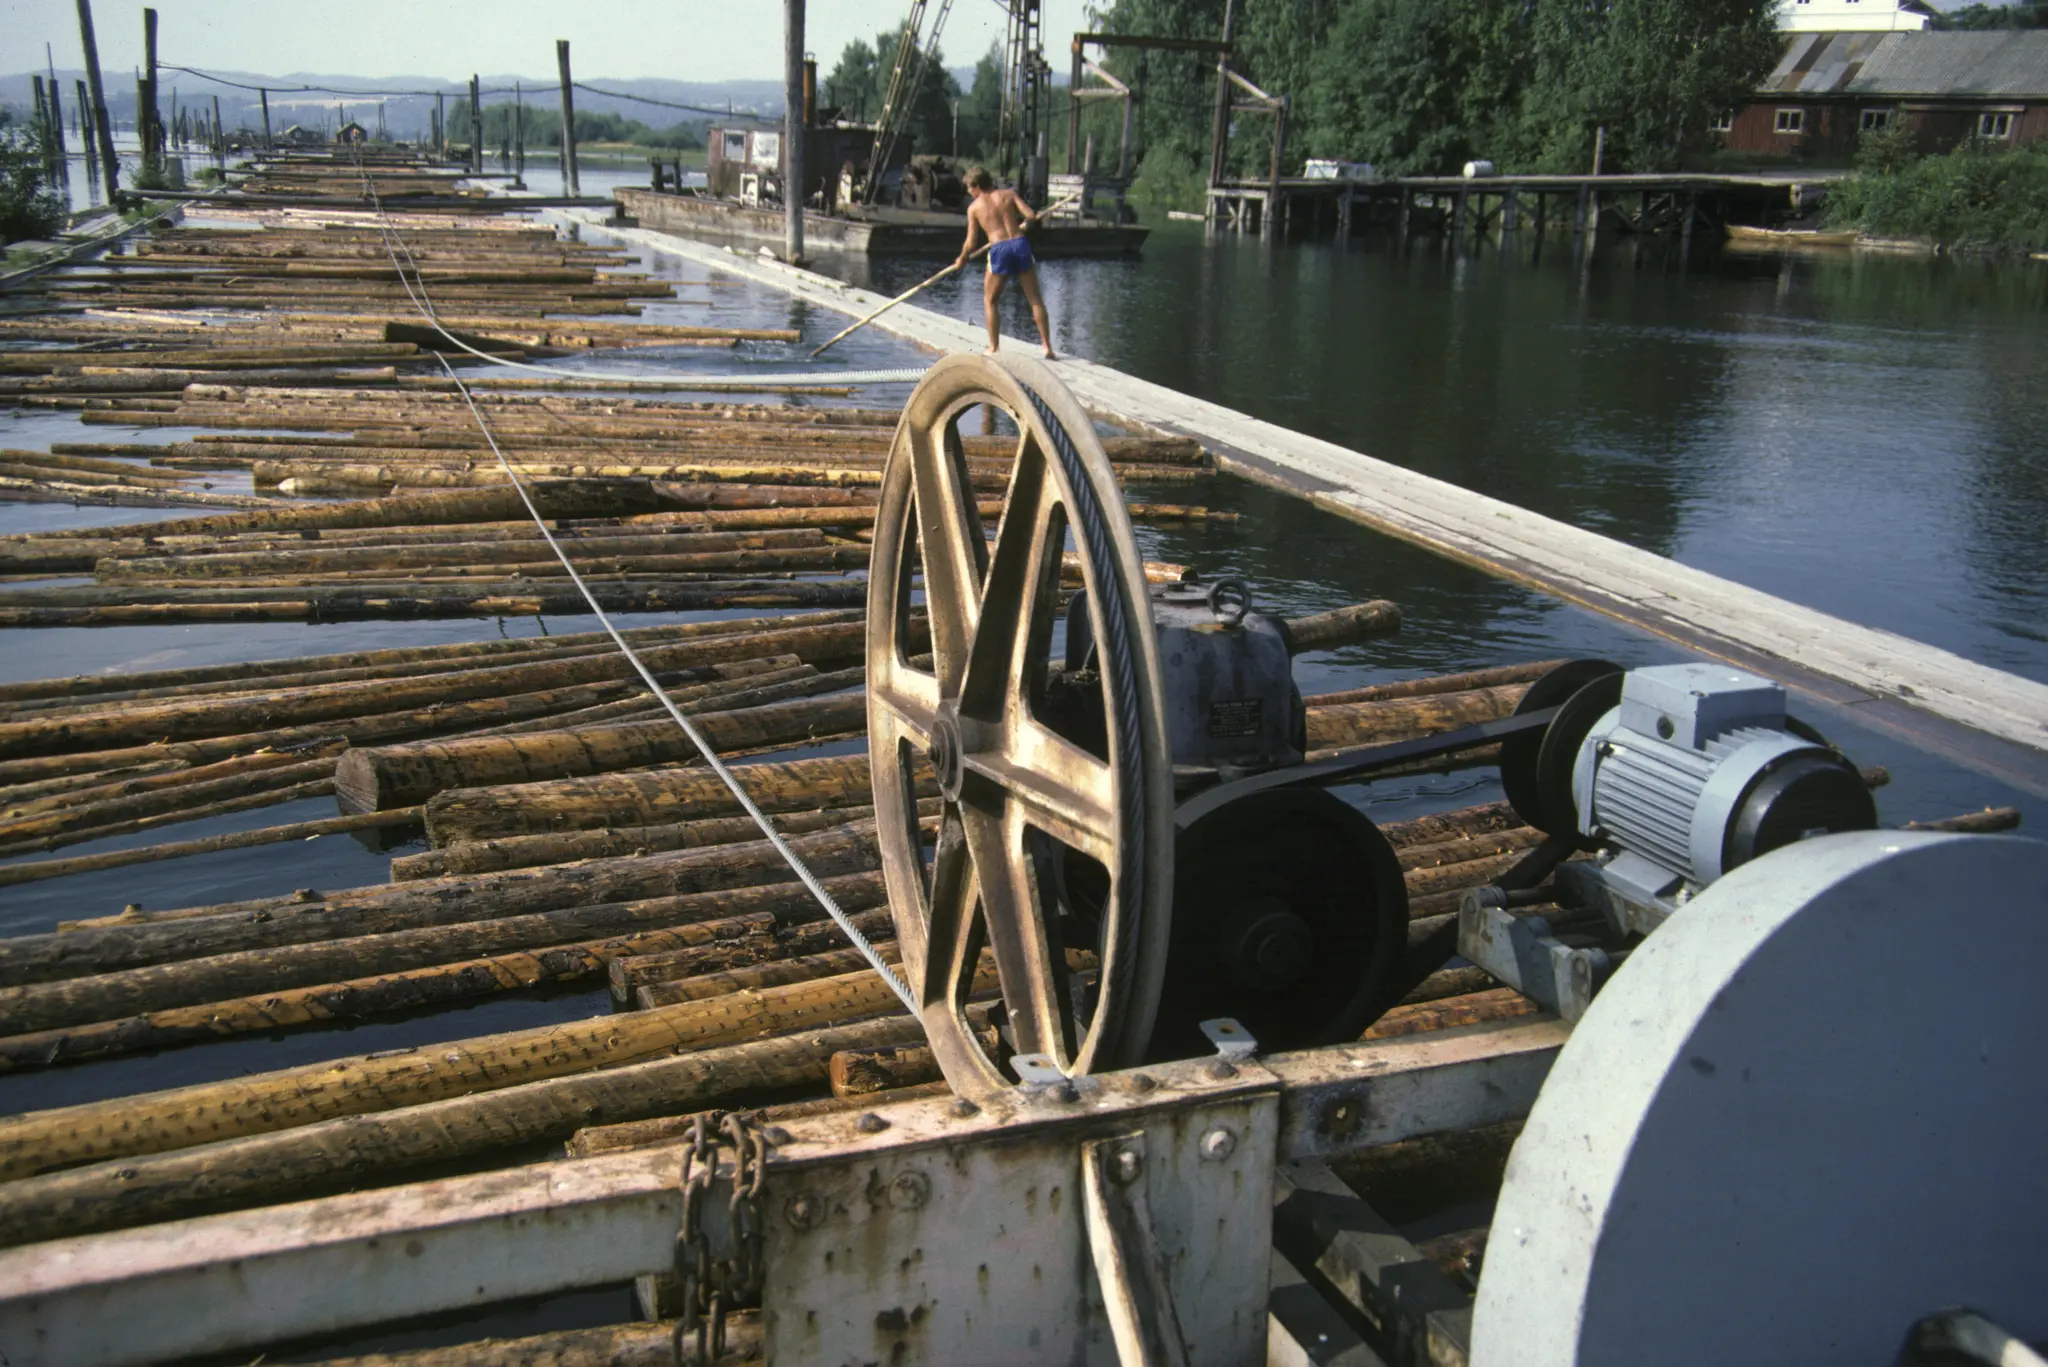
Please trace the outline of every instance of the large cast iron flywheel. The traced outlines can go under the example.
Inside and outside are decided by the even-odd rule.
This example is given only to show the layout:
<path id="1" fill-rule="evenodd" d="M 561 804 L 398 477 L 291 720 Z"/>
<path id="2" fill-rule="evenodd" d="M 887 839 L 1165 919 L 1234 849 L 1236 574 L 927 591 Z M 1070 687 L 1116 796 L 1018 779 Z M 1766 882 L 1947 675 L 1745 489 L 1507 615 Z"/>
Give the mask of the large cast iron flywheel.
<path id="1" fill-rule="evenodd" d="M 984 947 L 991 952 L 1016 1053 L 1047 1055 L 1062 1072 L 1079 1074 L 1137 1063 L 1151 1035 L 1166 966 L 1174 864 L 1171 762 L 1160 700 L 1159 665 L 1142 564 L 1114 473 L 1085 413 L 1043 362 L 1021 357 L 952 356 L 936 364 L 909 398 L 883 475 L 870 571 L 866 674 L 872 775 L 883 870 L 904 967 L 934 1053 L 951 1087 L 972 1099 L 1015 1085 L 979 1043 L 965 1016 Z M 1048 726 L 1042 705 L 1061 604 L 1062 557 L 1076 556 L 1095 640 L 1105 723 L 1101 737 L 1074 739 Z M 1009 416 L 1020 433 L 1003 511 L 990 541 L 957 424 L 985 404 Z M 1086 867 L 1107 890 L 1081 944 L 1065 943 L 1077 922 L 1061 915 L 1061 884 L 1074 867 Z M 928 842 L 917 809 L 920 777 L 940 798 L 935 837 Z"/>

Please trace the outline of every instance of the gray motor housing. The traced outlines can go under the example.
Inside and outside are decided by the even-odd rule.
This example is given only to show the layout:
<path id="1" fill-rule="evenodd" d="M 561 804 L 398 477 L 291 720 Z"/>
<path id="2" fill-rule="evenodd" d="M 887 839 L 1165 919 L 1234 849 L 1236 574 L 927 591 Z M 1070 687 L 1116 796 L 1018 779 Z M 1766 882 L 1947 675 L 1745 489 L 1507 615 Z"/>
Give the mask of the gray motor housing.
<path id="1" fill-rule="evenodd" d="M 1170 748 L 1177 770 L 1214 770 L 1223 778 L 1300 763 L 1305 712 L 1292 676 L 1292 654 L 1283 624 L 1277 619 L 1252 609 L 1248 590 L 1240 580 L 1224 579 L 1211 584 L 1189 583 L 1153 586 L 1151 606 L 1162 668 L 1163 698 Z"/>
<path id="2" fill-rule="evenodd" d="M 1876 827 L 1875 805 L 1855 768 L 1810 732 L 1802 735 L 1786 717 L 1784 688 L 1758 676 L 1714 664 L 1685 664 L 1632 670 L 1623 679 L 1620 703 L 1594 723 L 1579 749 L 1572 776 L 1580 832 L 1612 852 L 1598 874 L 1611 890 L 1631 901 L 1669 907 L 1745 861 L 1810 835 Z"/>
<path id="3" fill-rule="evenodd" d="M 1184 582 L 1151 587 L 1150 607 L 1159 650 L 1162 700 L 1177 784 L 1182 789 L 1298 763 L 1304 758 L 1306 712 L 1292 675 L 1292 650 L 1282 620 L 1253 609 L 1248 588 L 1235 578 L 1203 583 L 1191 578 Z M 1066 646 L 1068 671 L 1092 669 L 1093 637 L 1084 597 L 1076 596 L 1069 609 Z"/>

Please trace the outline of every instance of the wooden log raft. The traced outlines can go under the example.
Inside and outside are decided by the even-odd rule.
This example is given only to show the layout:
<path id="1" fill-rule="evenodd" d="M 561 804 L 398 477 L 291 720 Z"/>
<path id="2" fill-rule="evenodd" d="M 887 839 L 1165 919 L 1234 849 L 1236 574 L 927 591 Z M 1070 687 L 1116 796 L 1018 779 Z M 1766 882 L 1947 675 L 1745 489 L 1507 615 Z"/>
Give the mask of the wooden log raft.
<path id="1" fill-rule="evenodd" d="M 100 750 L 164 739 L 196 739 L 252 732 L 258 728 L 297 725 L 601 681 L 637 678 L 631 662 L 618 653 L 594 653 L 524 664 L 494 665 L 406 680 L 384 679 L 293 689 L 236 697 L 165 701 L 0 722 L 0 758 L 32 757 L 78 750 Z M 865 630 L 855 623 L 814 627 L 774 628 L 749 633 L 705 636 L 642 650 L 645 666 L 654 672 L 697 668 L 772 655 L 793 655 L 810 664 L 846 662 L 861 656 Z"/>
<path id="2" fill-rule="evenodd" d="M 511 1079 L 502 1087 L 229 1137 L 230 1131 L 180 1133 L 145 1151 L 125 1145 L 74 1144 L 38 1176 L 0 1183 L 0 1239 L 12 1244 L 108 1230 L 318 1195 L 375 1181 L 401 1181 L 426 1165 L 443 1165 L 541 1141 L 563 1140 L 583 1126 L 603 1121 L 625 1121 L 747 1101 L 751 1096 L 822 1084 L 833 1052 L 922 1040 L 921 1024 L 900 1011 L 863 1022 L 836 1025 L 809 1008 L 821 997 L 838 995 L 837 988 L 806 987 L 780 990 L 760 1018 L 795 1032 L 667 1056 L 660 1050 L 640 1061 L 549 1078 Z M 94 1123 L 89 1116 L 39 1111 L 69 1134 Z M 154 1094 L 153 1105 L 174 1104 L 179 1092 Z"/>
<path id="3" fill-rule="evenodd" d="M 427 800 L 429 833 L 435 845 L 611 827 L 663 825 L 724 810 L 700 806 L 719 797 L 696 785 L 675 784 L 673 770 L 656 773 L 620 772 L 509 785 L 443 789 Z M 1463 693 L 1340 705 L 1309 712 L 1310 744 L 1318 748 L 1348 748 L 1423 735 L 1510 714 L 1526 686 L 1509 685 Z M 407 786 L 382 799 L 396 806 L 421 790 Z M 371 758 L 348 761 L 375 768 L 377 751 L 360 751 Z M 443 771 L 443 781 L 456 781 L 455 773 Z"/>
<path id="4" fill-rule="evenodd" d="M 110 1158 L 130 1158 L 227 1138 L 273 1133 L 320 1121 L 393 1109 L 727 1045 L 757 1036 L 847 1022 L 902 1009 L 892 990 L 872 970 L 727 995 L 675 1006 L 285 1069 L 241 1078 L 0 1118 L 0 1182 Z M 12 1220 L 0 1215 L 0 1228 L 18 1229 Z M 15 1189 L 0 1186 L 0 1201 Z"/>
<path id="5" fill-rule="evenodd" d="M 104 974 L 233 952 L 515 916 L 565 908 L 789 882 L 795 877 L 774 847 L 765 841 L 454 879 L 375 885 L 326 894 L 317 891 L 159 913 L 128 913 L 56 932 L 0 939 L 0 983 L 10 988 Z M 863 872 L 879 866 L 871 821 L 792 838 L 786 843 L 821 877 Z"/>

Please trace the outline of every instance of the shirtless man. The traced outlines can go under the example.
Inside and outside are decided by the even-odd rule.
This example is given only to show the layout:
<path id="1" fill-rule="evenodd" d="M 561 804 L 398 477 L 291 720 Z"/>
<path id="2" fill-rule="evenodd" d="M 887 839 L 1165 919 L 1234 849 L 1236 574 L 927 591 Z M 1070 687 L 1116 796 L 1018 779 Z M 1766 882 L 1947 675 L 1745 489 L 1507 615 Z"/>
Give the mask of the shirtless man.
<path id="1" fill-rule="evenodd" d="M 1024 224 L 1038 220 L 1039 214 L 1011 189 L 998 189 L 987 170 L 976 166 L 966 177 L 971 196 L 966 239 L 954 266 L 964 266 L 984 234 L 991 241 L 984 287 L 985 313 L 991 355 L 999 350 L 998 303 L 1008 279 L 1016 278 L 1029 303 L 1042 343 L 1045 358 L 1054 358 L 1047 311 L 1039 289 L 1030 242 L 1024 235 Z"/>

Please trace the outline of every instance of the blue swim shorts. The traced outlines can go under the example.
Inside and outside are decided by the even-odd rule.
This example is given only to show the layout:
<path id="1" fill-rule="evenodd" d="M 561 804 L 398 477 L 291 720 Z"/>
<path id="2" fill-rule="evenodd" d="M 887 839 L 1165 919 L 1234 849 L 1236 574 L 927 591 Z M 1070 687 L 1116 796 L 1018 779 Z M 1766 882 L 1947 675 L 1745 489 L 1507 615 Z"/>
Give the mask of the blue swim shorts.
<path id="1" fill-rule="evenodd" d="M 992 274 L 1005 277 L 1018 276 L 1035 268 L 1035 262 L 1030 243 L 1026 237 L 1020 235 L 995 243 L 991 249 L 988 258 L 988 271 Z"/>

